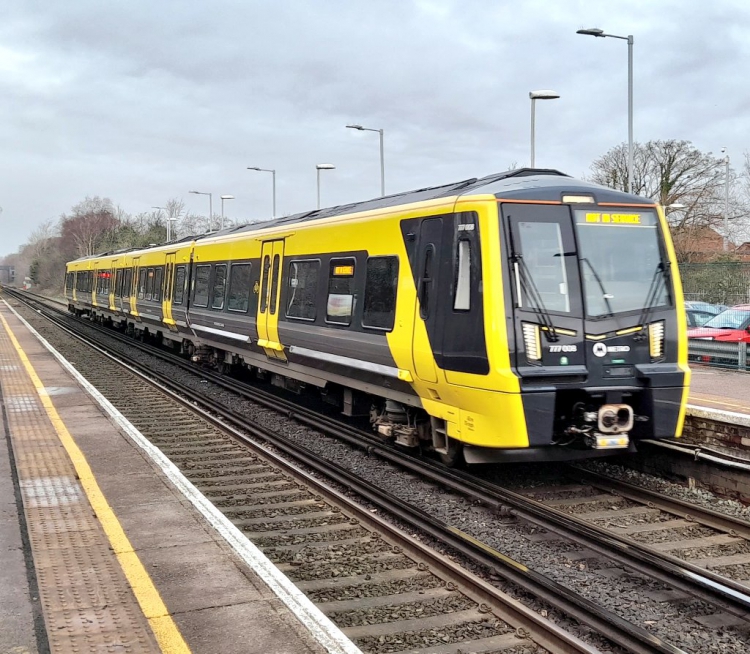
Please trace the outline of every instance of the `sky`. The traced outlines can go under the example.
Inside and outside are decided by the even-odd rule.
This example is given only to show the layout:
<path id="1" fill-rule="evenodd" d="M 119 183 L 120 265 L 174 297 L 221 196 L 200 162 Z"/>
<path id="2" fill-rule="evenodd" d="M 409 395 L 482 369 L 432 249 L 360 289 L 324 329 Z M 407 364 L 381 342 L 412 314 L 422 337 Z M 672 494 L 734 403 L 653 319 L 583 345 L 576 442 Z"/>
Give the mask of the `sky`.
<path id="1" fill-rule="evenodd" d="M 239 222 L 272 217 L 271 174 L 246 170 L 248 165 L 277 170 L 277 216 L 316 208 L 316 163 L 331 163 L 337 168 L 320 172 L 321 204 L 327 206 L 369 199 L 380 194 L 379 134 L 345 129 L 348 123 L 384 130 L 386 193 L 391 193 L 479 177 L 530 163 L 530 90 L 553 89 L 561 98 L 536 102 L 536 164 L 579 177 L 589 173 L 590 162 L 627 138 L 627 42 L 575 34 L 577 29 L 597 27 L 612 35 L 634 35 L 634 140 L 681 139 L 717 156 L 725 146 L 738 170 L 750 143 L 750 4 L 743 0 L 524 0 L 258 0 L 194 2 L 131 0 L 127 2 L 4 0 L 0 38 L 0 255 L 15 251 L 44 220 L 55 219 L 89 195 L 106 197 L 133 215 L 177 197 L 191 212 L 208 214 L 208 197 L 189 194 L 190 189 L 213 193 L 213 212 L 220 213 L 220 194 L 235 195 L 225 203 L 225 215 Z"/>

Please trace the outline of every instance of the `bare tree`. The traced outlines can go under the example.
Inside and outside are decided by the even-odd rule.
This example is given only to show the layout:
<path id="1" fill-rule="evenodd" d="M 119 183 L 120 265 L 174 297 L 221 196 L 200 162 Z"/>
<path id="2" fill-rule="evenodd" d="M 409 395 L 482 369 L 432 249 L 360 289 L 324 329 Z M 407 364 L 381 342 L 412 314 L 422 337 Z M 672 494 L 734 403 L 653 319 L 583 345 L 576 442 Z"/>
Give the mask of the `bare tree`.
<path id="1" fill-rule="evenodd" d="M 728 222 L 730 227 L 726 235 L 724 229 L 726 176 L 724 159 L 700 151 L 687 141 L 667 140 L 634 145 L 634 170 L 633 193 L 651 198 L 663 206 L 671 226 L 680 258 L 709 234 L 718 233 L 730 239 L 745 228 L 750 211 L 748 202 L 743 199 L 735 172 L 730 169 L 729 181 L 730 195 Z M 627 147 L 620 144 L 592 163 L 593 181 L 623 191 L 627 189 Z"/>
<path id="2" fill-rule="evenodd" d="M 42 223 L 32 231 L 25 245 L 26 252 L 32 259 L 41 259 L 51 251 L 53 238 L 59 235 L 56 222 L 53 218 Z"/>
<path id="3" fill-rule="evenodd" d="M 70 215 L 63 215 L 60 222 L 61 234 L 64 245 L 69 247 L 78 256 L 90 256 L 100 251 L 105 244 L 110 243 L 115 239 L 117 230 L 120 224 L 116 216 L 115 208 L 110 199 L 96 197 L 88 198 L 72 207 Z"/>

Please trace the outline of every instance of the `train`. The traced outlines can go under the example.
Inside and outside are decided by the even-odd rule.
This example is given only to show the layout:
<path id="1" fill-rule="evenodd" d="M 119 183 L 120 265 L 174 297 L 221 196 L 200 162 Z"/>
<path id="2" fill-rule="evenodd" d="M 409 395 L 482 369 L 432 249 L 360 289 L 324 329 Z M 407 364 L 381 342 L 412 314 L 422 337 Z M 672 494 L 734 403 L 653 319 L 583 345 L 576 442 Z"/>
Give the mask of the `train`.
<path id="1" fill-rule="evenodd" d="M 66 264 L 65 293 L 70 311 L 161 344 L 225 373 L 237 368 L 293 392 L 315 392 L 346 416 L 368 419 L 375 432 L 389 442 L 434 453 L 447 465 L 576 460 L 637 451 L 638 441 L 681 436 L 690 379 L 683 298 L 675 255 L 663 209 L 650 200 L 580 180 L 552 169 L 521 169 L 258 222 L 142 249 L 125 250 L 80 258 Z"/>

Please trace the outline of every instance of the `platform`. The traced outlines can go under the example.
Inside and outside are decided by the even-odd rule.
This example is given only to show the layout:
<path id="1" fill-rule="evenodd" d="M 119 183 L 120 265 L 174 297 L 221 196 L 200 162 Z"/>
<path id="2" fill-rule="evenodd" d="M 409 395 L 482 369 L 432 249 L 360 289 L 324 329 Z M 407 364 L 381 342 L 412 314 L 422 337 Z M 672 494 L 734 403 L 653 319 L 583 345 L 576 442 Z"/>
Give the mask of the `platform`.
<path id="1" fill-rule="evenodd" d="M 77 652 L 292 654 L 359 651 L 286 580 L 265 558 L 250 563 L 237 544 L 196 509 L 197 502 L 134 441 L 131 432 L 118 423 L 72 368 L 67 369 L 0 299 L 0 610 L 0 653 Z"/>
<path id="2" fill-rule="evenodd" d="M 700 365 L 691 365 L 692 375 L 689 402 L 692 405 L 724 411 L 739 413 L 750 416 L 750 373 L 727 370 Z"/>

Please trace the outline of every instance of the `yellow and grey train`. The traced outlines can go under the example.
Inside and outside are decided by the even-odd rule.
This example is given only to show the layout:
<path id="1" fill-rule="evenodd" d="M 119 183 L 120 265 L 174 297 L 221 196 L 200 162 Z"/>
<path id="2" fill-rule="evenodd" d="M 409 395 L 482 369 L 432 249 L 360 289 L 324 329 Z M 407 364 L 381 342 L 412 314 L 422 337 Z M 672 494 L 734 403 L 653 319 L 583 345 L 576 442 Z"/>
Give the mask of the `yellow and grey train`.
<path id="1" fill-rule="evenodd" d="M 675 255 L 662 209 L 651 201 L 572 178 L 555 170 L 523 169 L 262 222 L 145 249 L 109 253 L 68 263 L 65 289 L 71 311 L 173 347 L 194 359 L 227 369 L 237 365 L 290 390 L 318 390 L 348 416 L 368 415 L 377 434 L 402 445 L 433 450 L 446 462 L 563 461 L 635 450 L 640 439 L 672 438 L 681 435 L 689 380 L 683 299 Z"/>

